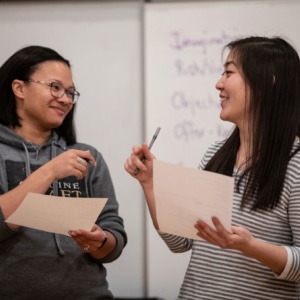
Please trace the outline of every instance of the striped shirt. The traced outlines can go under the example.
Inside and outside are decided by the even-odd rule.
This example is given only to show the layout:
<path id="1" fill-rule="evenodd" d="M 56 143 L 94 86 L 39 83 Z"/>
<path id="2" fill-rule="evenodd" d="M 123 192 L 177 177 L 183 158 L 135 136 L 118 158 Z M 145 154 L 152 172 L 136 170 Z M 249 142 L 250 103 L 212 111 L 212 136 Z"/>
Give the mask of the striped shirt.
<path id="1" fill-rule="evenodd" d="M 262 299 L 268 300 L 272 299 L 285 300 L 300 299 L 300 170 L 300 153 L 298 152 L 289 162 L 280 203 L 276 208 L 265 211 L 251 211 L 250 206 L 246 206 L 242 211 L 240 207 L 244 186 L 240 185 L 240 193 L 234 192 L 232 215 L 232 225 L 247 228 L 255 238 L 260 239 L 273 244 L 285 246 L 288 254 L 288 260 L 284 270 L 280 275 L 274 274 L 268 267 L 236 250 L 222 249 L 203 240 L 193 240 L 160 232 L 159 233 L 171 251 L 177 253 L 184 252 L 192 249 L 191 258 L 177 299 L 193 300 L 198 299 L 204 300 L 219 299 L 237 300 Z M 205 165 L 221 146 L 224 142 L 217 142 L 210 147 L 202 159 L 200 166 L 203 170 Z M 238 179 L 238 172 L 233 173 L 236 187 Z"/>

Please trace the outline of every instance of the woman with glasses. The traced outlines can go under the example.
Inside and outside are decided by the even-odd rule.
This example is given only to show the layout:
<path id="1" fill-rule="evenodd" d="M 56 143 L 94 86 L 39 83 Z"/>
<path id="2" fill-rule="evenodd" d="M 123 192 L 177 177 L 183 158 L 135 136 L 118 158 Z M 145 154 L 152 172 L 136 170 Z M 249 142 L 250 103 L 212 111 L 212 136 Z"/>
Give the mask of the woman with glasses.
<path id="1" fill-rule="evenodd" d="M 262 37 L 247 37 L 231 42 L 225 47 L 227 56 L 224 65 L 224 71 L 215 86 L 219 93 L 221 110 L 220 119 L 234 123 L 234 129 L 226 140 L 213 143 L 207 151 L 200 164 L 201 169 L 234 177 L 234 191 L 232 213 L 232 226 L 230 231 L 226 230 L 218 218 L 212 216 L 212 226 L 200 219 L 192 227 L 201 239 L 195 240 L 160 232 L 156 214 L 153 186 L 153 156 L 145 143 L 140 147 L 134 147 L 131 155 L 125 163 L 125 170 L 139 181 L 144 191 L 154 226 L 171 251 L 178 253 L 191 250 L 191 258 L 177 299 L 233 299 L 237 300 L 258 299 L 297 300 L 300 296 L 300 127 L 300 62 L 298 53 L 291 44 L 279 37 L 272 38 Z M 139 158 L 146 157 L 143 164 Z M 137 167 L 140 171 L 135 177 Z"/>
<path id="2" fill-rule="evenodd" d="M 118 205 L 108 167 L 101 154 L 92 146 L 77 142 L 73 121 L 75 106 L 80 94 L 75 88 L 69 61 L 53 50 L 45 47 L 37 46 L 30 46 L 21 49 L 12 55 L 0 68 L 0 299 L 109 299 L 113 299 L 106 277 L 106 270 L 103 264 L 111 262 L 118 258 L 127 242 L 123 221 L 118 212 Z M 29 192 L 66 197 L 75 197 L 108 198 L 106 205 L 90 231 L 70 228 L 69 236 L 51 233 L 5 222 L 8 217 L 15 211 Z"/>

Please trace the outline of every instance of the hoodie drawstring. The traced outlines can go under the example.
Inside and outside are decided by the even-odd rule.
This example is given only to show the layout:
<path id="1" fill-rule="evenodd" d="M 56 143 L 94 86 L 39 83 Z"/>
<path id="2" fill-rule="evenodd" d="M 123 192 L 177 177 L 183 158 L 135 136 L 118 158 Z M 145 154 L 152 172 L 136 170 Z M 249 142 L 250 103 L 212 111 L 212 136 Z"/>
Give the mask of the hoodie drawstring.
<path id="1" fill-rule="evenodd" d="M 30 174 L 31 173 L 30 168 L 30 159 L 29 155 L 28 150 L 25 143 L 22 143 L 23 147 L 25 151 L 26 159 L 25 167 L 26 171 L 26 176 L 27 178 Z M 65 251 L 62 248 L 60 239 L 60 235 L 55 233 L 54 235 L 55 237 L 56 246 L 60 255 L 63 256 L 65 255 Z M 53 183 L 53 194 L 54 196 L 58 196 L 58 184 L 56 179 Z M 55 144 L 56 143 L 52 142 L 51 147 L 51 159 L 56 156 L 56 149 Z"/>
<path id="2" fill-rule="evenodd" d="M 25 143 L 22 143 L 23 146 L 25 151 L 26 158 L 25 167 L 26 172 L 26 176 L 27 178 L 30 174 L 30 159 L 27 147 L 26 147 Z"/>
<path id="3" fill-rule="evenodd" d="M 63 256 L 65 255 L 65 251 L 63 249 L 61 245 L 60 236 L 60 235 L 55 233 L 54 235 L 57 248 L 60 255 Z M 53 183 L 53 194 L 54 196 L 58 196 L 58 184 L 56 179 Z M 51 147 L 51 160 L 54 157 L 56 157 L 56 149 L 55 144 L 56 143 L 52 142 Z"/>

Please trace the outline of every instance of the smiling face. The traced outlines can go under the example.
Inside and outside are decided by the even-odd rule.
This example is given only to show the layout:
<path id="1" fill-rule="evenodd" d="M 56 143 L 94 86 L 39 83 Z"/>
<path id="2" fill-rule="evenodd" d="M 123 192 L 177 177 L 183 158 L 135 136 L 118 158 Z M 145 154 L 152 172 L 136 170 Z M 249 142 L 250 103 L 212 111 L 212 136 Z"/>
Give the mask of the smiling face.
<path id="1" fill-rule="evenodd" d="M 240 70 L 237 66 L 231 53 L 230 52 L 224 65 L 224 72 L 221 77 L 216 84 L 216 88 L 220 91 L 220 98 L 222 110 L 221 109 L 220 117 L 222 120 L 231 122 L 237 125 L 240 129 L 246 124 L 247 120 L 247 114 L 249 103 L 249 89 L 246 84 Z"/>
<path id="2" fill-rule="evenodd" d="M 14 80 L 13 87 L 16 96 L 17 112 L 21 120 L 20 120 L 22 127 L 31 127 L 44 132 L 51 131 L 51 130 L 60 126 L 68 113 L 69 113 L 73 106 L 70 98 L 65 94 L 60 98 L 54 97 L 52 96 L 50 86 L 44 83 L 34 82 L 26 82 L 18 80 Z M 56 61 L 48 61 L 38 65 L 37 70 L 29 78 L 34 81 L 53 82 L 58 82 L 66 89 L 73 89 L 73 83 L 71 70 L 66 64 Z"/>

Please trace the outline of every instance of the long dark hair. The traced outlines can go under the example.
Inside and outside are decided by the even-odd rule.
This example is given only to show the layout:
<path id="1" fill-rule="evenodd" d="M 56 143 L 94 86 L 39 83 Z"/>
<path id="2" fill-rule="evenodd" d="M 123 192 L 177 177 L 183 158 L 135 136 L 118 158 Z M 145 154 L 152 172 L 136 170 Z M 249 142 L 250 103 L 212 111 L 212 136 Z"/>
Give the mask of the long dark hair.
<path id="1" fill-rule="evenodd" d="M 288 163 L 292 155 L 299 151 L 299 147 L 292 153 L 292 147 L 296 137 L 300 132 L 300 62 L 298 52 L 286 41 L 279 37 L 270 38 L 264 37 L 249 37 L 231 42 L 225 47 L 233 55 L 233 59 L 243 74 L 246 85 L 250 90 L 250 119 L 249 134 L 252 154 L 250 159 L 250 163 L 243 172 L 237 186 L 237 192 L 242 181 L 246 182 L 241 207 L 244 207 L 246 203 L 250 203 L 253 210 L 274 208 L 279 202 L 283 186 Z M 223 146 L 207 164 L 204 169 L 231 176 L 240 144 L 239 129 L 236 127 Z"/>
<path id="2" fill-rule="evenodd" d="M 15 96 L 12 89 L 12 83 L 15 79 L 27 81 L 30 77 L 37 69 L 40 64 L 47 61 L 58 61 L 64 63 L 70 68 L 70 62 L 55 51 L 49 48 L 41 46 L 36 46 L 32 46 L 24 47 L 13 54 L 0 68 L 0 123 L 6 126 L 13 126 L 11 127 L 21 126 L 19 117 L 16 111 L 16 103 Z M 74 115 L 75 105 L 73 105 L 72 109 L 68 114 L 60 126 L 55 129 L 59 135 L 65 138 L 68 145 L 76 143 L 76 135 L 74 123 Z"/>

